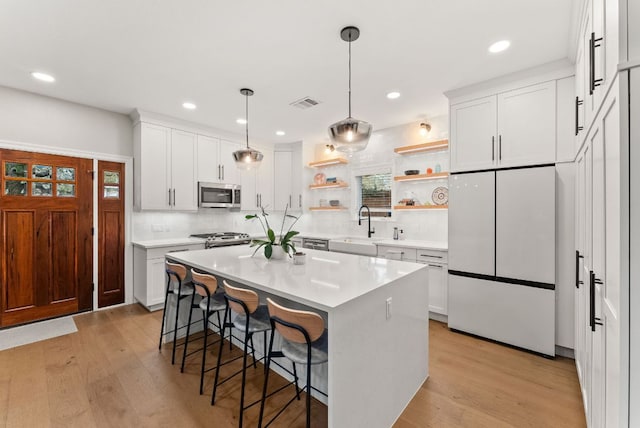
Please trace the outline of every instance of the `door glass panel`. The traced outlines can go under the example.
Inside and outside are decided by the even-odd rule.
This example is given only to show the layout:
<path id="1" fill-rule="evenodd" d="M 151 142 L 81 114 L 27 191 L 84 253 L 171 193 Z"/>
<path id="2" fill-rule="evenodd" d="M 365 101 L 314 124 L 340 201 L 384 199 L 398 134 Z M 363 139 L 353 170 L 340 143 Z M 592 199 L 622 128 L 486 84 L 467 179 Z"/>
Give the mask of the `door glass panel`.
<path id="1" fill-rule="evenodd" d="M 57 196 L 62 197 L 74 197 L 75 195 L 75 184 L 62 183 L 58 183 L 56 186 L 57 192 Z"/>
<path id="2" fill-rule="evenodd" d="M 57 179 L 57 180 L 66 181 L 75 181 L 75 168 L 69 167 L 57 167 L 56 175 Z"/>
<path id="3" fill-rule="evenodd" d="M 43 179 L 47 179 L 51 180 L 52 178 L 53 168 L 52 166 L 42 165 L 33 165 L 32 170 L 32 178 Z"/>
<path id="4" fill-rule="evenodd" d="M 27 164 L 25 163 L 5 162 L 5 177 L 22 177 L 27 178 Z"/>
<path id="5" fill-rule="evenodd" d="M 52 183 L 33 182 L 32 185 L 32 196 L 52 196 L 52 187 L 53 187 Z"/>
<path id="6" fill-rule="evenodd" d="M 119 184 L 119 172 L 111 171 L 104 171 L 104 184 Z"/>
<path id="7" fill-rule="evenodd" d="M 104 198 L 119 198 L 119 187 L 117 186 L 104 186 Z"/>
<path id="8" fill-rule="evenodd" d="M 27 181 L 11 181 L 7 180 L 5 183 L 5 195 L 14 196 L 26 196 L 27 186 Z"/>

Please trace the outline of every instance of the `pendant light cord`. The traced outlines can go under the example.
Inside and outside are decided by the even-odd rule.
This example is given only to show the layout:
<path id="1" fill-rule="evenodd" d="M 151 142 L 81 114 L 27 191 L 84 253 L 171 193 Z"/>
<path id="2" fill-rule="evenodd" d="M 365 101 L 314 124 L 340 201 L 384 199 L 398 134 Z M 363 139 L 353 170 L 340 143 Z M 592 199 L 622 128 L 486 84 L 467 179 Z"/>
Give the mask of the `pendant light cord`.
<path id="1" fill-rule="evenodd" d="M 248 113 L 248 101 L 249 95 L 247 94 L 249 93 L 245 94 L 246 105 L 245 112 L 246 112 L 245 117 L 246 123 L 245 121 L 246 135 L 246 141 L 247 149 L 249 149 L 249 142 L 248 131 L 249 127 L 248 122 L 249 124 Z"/>
<path id="2" fill-rule="evenodd" d="M 351 42 L 352 36 L 350 31 L 349 33 L 349 37 L 348 50 L 349 54 L 348 65 L 348 71 L 349 75 L 348 80 L 348 84 L 349 88 L 348 93 L 348 117 L 351 118 Z"/>

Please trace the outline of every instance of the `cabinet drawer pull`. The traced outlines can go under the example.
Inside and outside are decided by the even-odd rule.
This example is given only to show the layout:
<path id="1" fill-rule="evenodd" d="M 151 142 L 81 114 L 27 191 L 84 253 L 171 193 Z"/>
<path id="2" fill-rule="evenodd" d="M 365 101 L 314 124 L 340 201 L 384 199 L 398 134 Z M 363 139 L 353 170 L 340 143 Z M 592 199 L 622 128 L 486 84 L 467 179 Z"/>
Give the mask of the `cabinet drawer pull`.
<path id="1" fill-rule="evenodd" d="M 442 259 L 444 257 L 442 256 L 434 255 L 424 254 L 420 254 L 420 257 L 429 257 Z"/>
<path id="2" fill-rule="evenodd" d="M 432 264 L 428 263 L 427 266 L 441 269 L 443 268 L 443 265 Z"/>
<path id="3" fill-rule="evenodd" d="M 189 251 L 189 249 L 178 249 L 174 250 L 171 250 L 166 253 L 171 253 L 180 252 Z"/>

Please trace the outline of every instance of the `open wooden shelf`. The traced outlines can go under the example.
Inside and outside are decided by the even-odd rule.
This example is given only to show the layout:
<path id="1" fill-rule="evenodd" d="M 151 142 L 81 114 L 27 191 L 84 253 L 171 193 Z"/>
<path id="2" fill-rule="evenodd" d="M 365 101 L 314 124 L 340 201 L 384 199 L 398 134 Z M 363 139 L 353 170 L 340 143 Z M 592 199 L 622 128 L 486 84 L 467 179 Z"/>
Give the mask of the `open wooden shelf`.
<path id="1" fill-rule="evenodd" d="M 444 209 L 448 209 L 448 205 L 421 205 L 411 206 L 397 205 L 393 207 L 396 210 L 425 210 Z"/>
<path id="2" fill-rule="evenodd" d="M 422 152 L 433 151 L 437 151 L 444 150 L 448 149 L 448 139 L 443 139 L 445 140 L 440 140 L 426 143 L 404 146 L 395 148 L 394 151 L 399 154 L 410 154 Z"/>
<path id="3" fill-rule="evenodd" d="M 344 158 L 338 157 L 339 158 L 334 158 L 317 161 L 310 162 L 307 166 L 315 168 L 328 166 L 337 165 L 347 164 L 348 162 L 349 161 Z"/>
<path id="4" fill-rule="evenodd" d="M 330 206 L 328 207 L 309 207 L 309 210 L 312 211 L 339 211 L 346 210 L 347 208 L 343 206 L 339 206 L 335 207 Z"/>
<path id="5" fill-rule="evenodd" d="M 417 181 L 430 180 L 443 179 L 448 178 L 449 174 L 448 172 L 440 172 L 442 173 L 422 174 L 410 175 L 394 176 L 394 181 Z"/>
<path id="6" fill-rule="evenodd" d="M 337 183 L 333 183 L 315 184 L 309 185 L 309 189 L 313 190 L 318 189 L 339 188 L 346 188 L 349 186 L 348 183 L 344 182 L 335 182 Z"/>

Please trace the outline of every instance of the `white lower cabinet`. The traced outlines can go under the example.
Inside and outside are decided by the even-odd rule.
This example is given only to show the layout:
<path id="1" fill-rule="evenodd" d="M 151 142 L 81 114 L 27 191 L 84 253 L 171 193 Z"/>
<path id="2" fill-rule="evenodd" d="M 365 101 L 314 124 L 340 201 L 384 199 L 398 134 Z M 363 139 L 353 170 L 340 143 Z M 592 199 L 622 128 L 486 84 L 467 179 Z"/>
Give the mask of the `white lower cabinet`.
<path id="1" fill-rule="evenodd" d="M 167 281 L 167 277 L 165 271 L 165 255 L 172 252 L 175 252 L 204 249 L 204 244 L 188 244 L 184 245 L 170 246 L 151 248 L 146 248 L 134 245 L 134 299 L 151 311 L 163 309 Z"/>
<path id="2" fill-rule="evenodd" d="M 395 260 L 414 262 L 426 264 L 428 269 L 429 305 L 429 312 L 447 316 L 448 277 L 447 272 L 447 252 L 440 250 L 433 250 L 377 245 L 378 257 Z"/>

